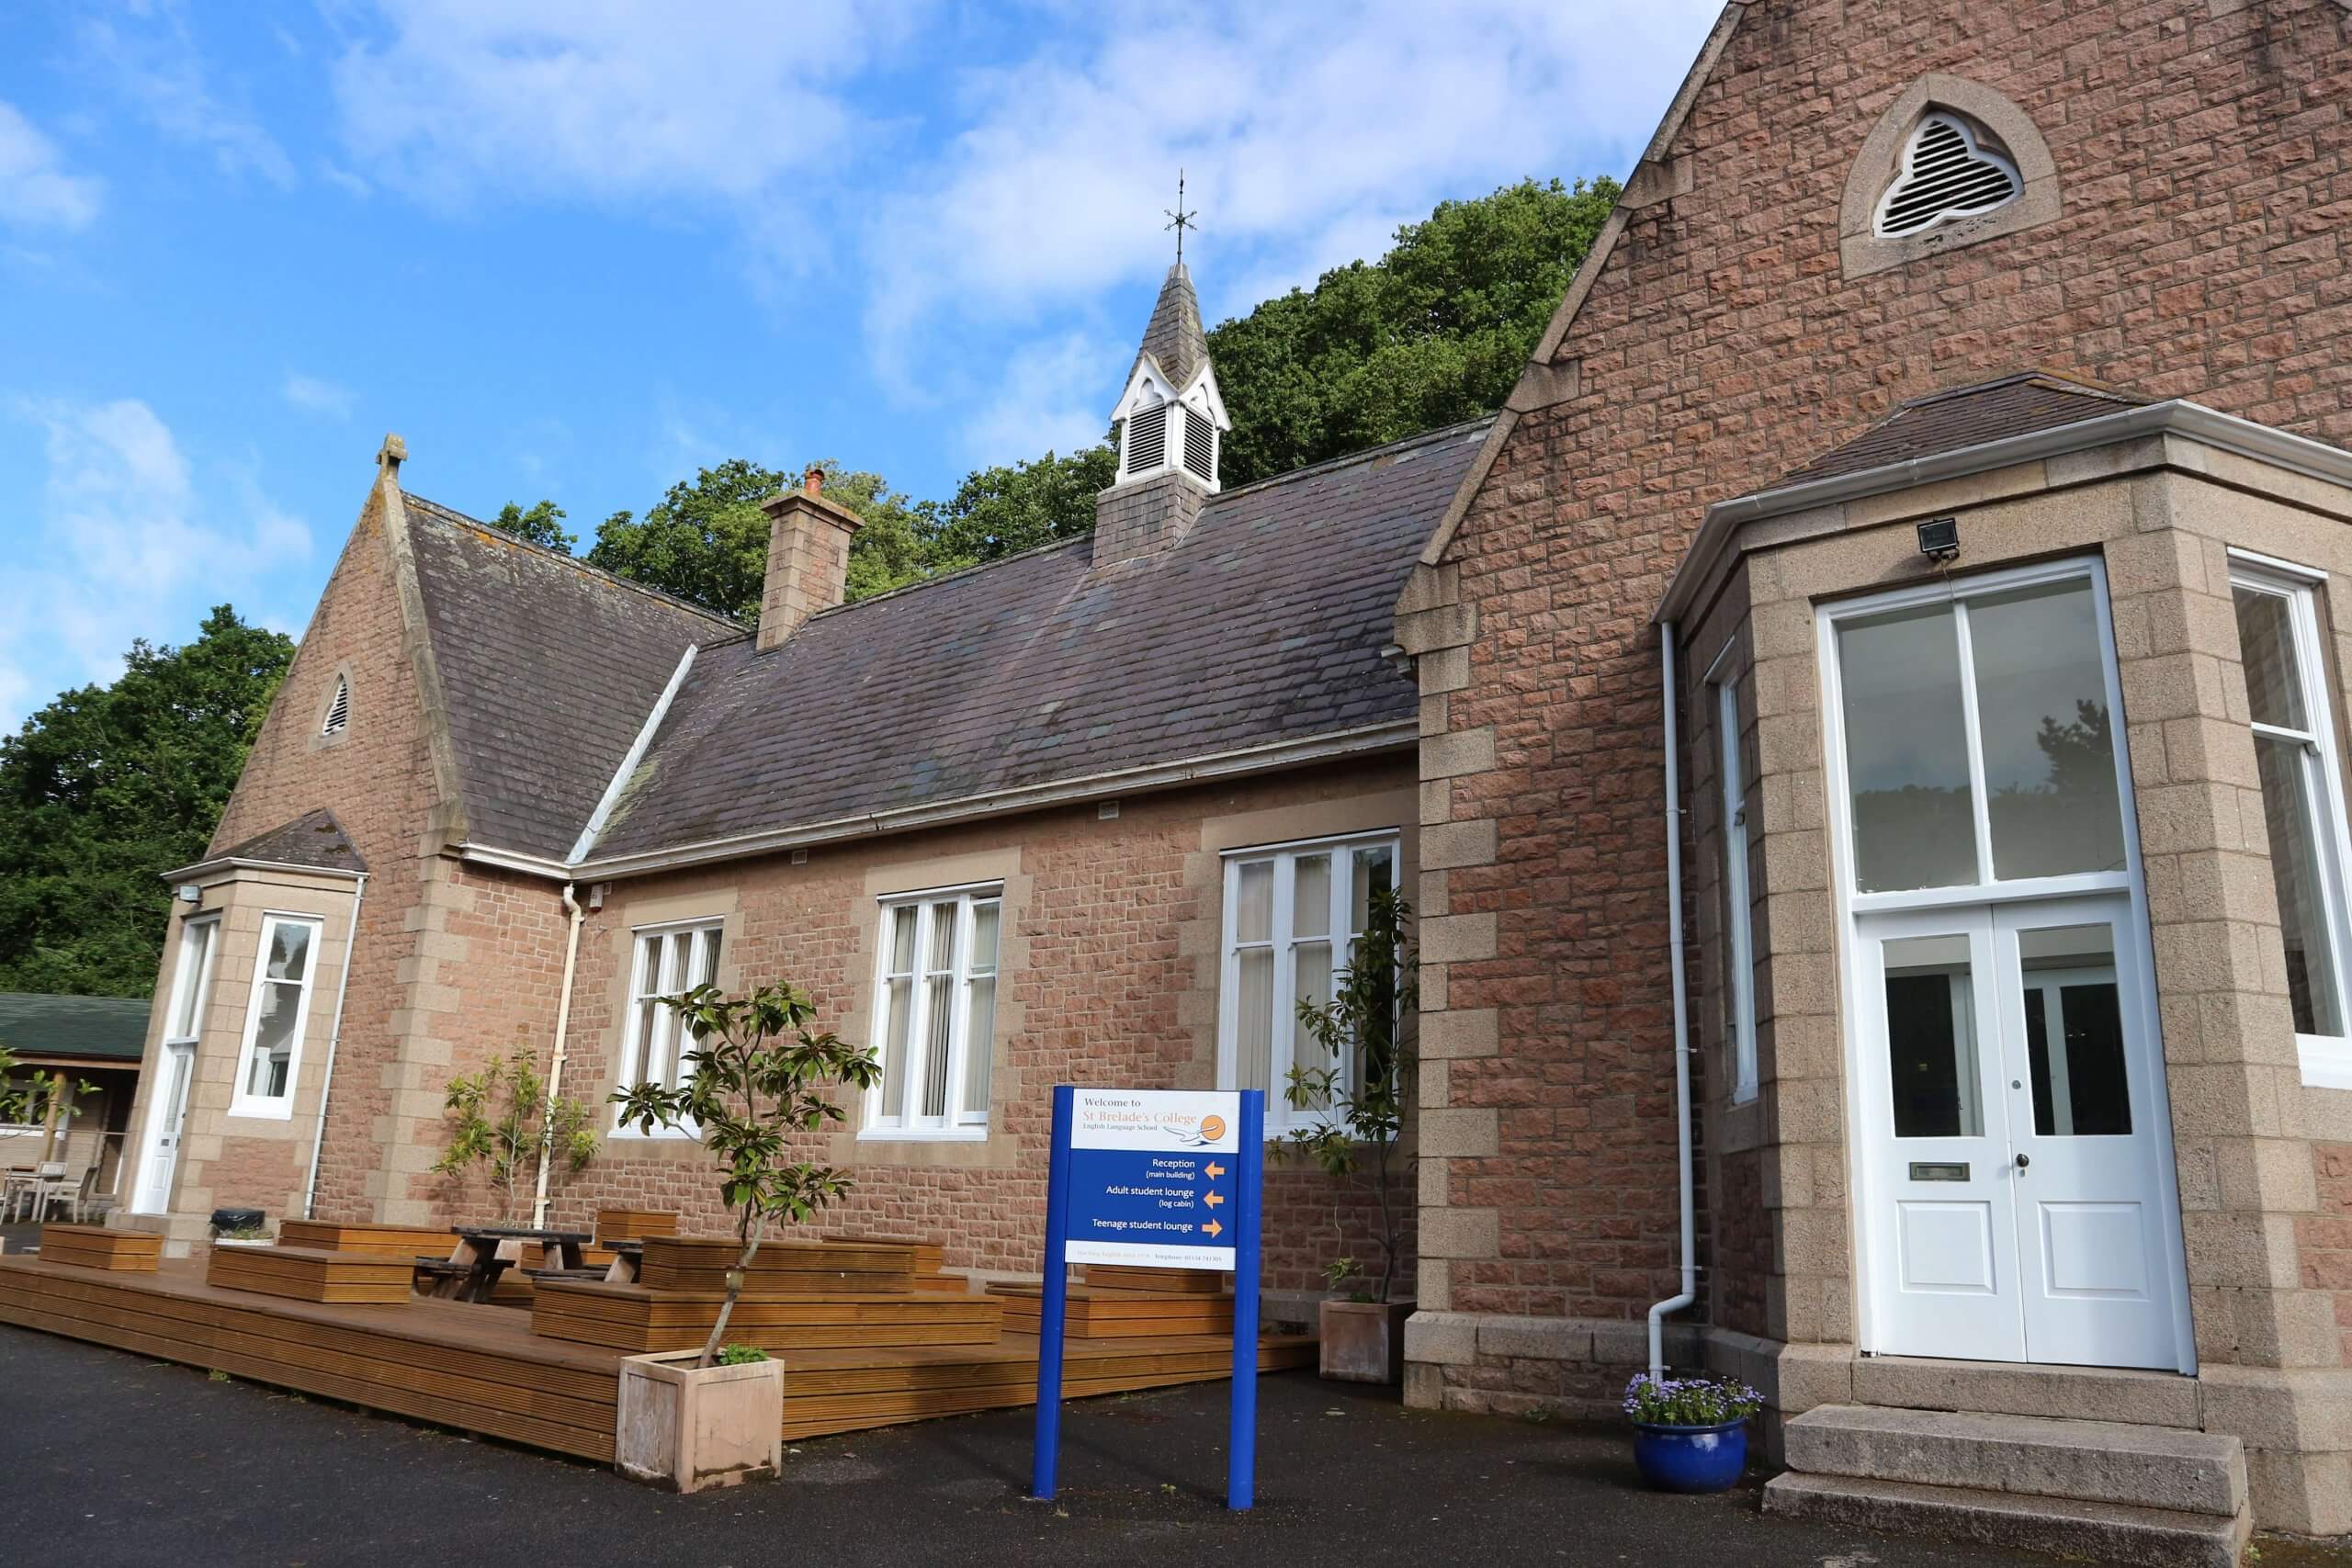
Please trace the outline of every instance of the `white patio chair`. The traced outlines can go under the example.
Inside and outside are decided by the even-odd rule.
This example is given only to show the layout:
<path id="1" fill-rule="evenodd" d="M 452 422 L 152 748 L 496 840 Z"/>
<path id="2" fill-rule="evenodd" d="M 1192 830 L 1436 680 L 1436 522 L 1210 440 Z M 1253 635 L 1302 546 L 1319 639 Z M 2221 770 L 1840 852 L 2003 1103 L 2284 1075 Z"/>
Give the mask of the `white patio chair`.
<path id="1" fill-rule="evenodd" d="M 30 1198 L 30 1218 L 37 1223 L 46 1223 L 53 1205 L 72 1203 L 74 1195 L 67 1179 L 67 1167 L 64 1161 L 44 1161 L 37 1168 L 35 1179 L 28 1190 Z"/>

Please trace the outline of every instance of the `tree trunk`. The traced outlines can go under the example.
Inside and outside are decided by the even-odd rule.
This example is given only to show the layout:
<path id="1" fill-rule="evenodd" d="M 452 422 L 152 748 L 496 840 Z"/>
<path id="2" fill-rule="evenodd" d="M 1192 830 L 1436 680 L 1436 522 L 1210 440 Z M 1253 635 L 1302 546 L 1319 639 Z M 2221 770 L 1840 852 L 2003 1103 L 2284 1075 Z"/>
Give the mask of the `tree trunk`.
<path id="1" fill-rule="evenodd" d="M 726 1288 L 720 1309 L 696 1366 L 706 1368 L 714 1365 L 733 1310 L 744 1283 L 746 1271 L 752 1263 L 761 1244 L 763 1231 L 763 1216 L 755 1213 L 747 1220 L 744 1247 L 736 1265 L 725 1277 Z"/>

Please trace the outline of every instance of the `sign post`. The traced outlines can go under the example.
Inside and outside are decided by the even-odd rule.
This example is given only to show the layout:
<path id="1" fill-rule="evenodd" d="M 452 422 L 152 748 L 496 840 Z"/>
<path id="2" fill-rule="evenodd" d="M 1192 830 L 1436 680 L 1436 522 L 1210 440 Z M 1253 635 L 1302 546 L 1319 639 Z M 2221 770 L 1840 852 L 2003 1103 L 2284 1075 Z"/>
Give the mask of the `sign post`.
<path id="1" fill-rule="evenodd" d="M 1060 1420 L 1068 1265 L 1072 1262 L 1231 1271 L 1235 1274 L 1233 1370 L 1228 1460 L 1228 1507 L 1248 1510 L 1253 1500 L 1264 1092 L 1093 1089 L 1064 1085 L 1054 1090 L 1032 1495 L 1043 1501 L 1054 1497 Z"/>

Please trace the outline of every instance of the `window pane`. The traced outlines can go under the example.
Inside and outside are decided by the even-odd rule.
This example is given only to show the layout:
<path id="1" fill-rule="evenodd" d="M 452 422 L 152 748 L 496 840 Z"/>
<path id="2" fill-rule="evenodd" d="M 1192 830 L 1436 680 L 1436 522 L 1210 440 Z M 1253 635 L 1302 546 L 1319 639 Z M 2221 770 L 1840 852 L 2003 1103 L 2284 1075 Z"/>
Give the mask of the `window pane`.
<path id="1" fill-rule="evenodd" d="M 253 1055 L 245 1088 L 247 1095 L 273 1099 L 284 1096 L 301 993 L 300 985 L 277 983 L 264 984 Z"/>
<path id="2" fill-rule="evenodd" d="M 2129 1135 L 2132 1125 L 2111 927 L 2097 924 L 2021 931 L 2018 938 L 2025 984 L 2024 998 L 2036 1133 L 2044 1136 Z"/>
<path id="3" fill-rule="evenodd" d="M 700 933 L 692 983 L 697 985 L 716 982 L 722 931 L 720 928 L 711 927 Z"/>
<path id="4" fill-rule="evenodd" d="M 898 908 L 892 913 L 892 929 L 889 967 L 892 973 L 902 974 L 910 972 L 914 963 L 915 933 L 918 911 L 914 906 Z"/>
<path id="5" fill-rule="evenodd" d="M 1899 1138 L 1981 1136 L 1982 1122 L 1971 965 L 1965 936 L 1898 939 L 1883 944 L 1887 1038 L 1895 1136 Z"/>
<path id="6" fill-rule="evenodd" d="M 187 933 L 172 1033 L 176 1038 L 190 1038 L 198 1032 L 198 1015 L 210 944 L 218 922 L 208 920 L 187 928 Z"/>
<path id="7" fill-rule="evenodd" d="M 1858 887 L 1866 892 L 1966 885 L 1977 880 L 1973 809 L 1953 610 L 1947 604 L 1838 623 L 1837 637 Z"/>
<path id="8" fill-rule="evenodd" d="M 1235 940 L 1245 943 L 1272 940 L 1273 863 L 1270 861 L 1240 863 L 1237 869 L 1238 880 Z"/>
<path id="9" fill-rule="evenodd" d="M 1351 936 L 1361 934 L 1368 925 L 1370 898 L 1373 895 L 1391 891 L 1395 882 L 1395 852 L 1388 846 L 1355 850 L 1352 858 L 1353 880 L 1351 908 Z"/>
<path id="10" fill-rule="evenodd" d="M 975 903 L 972 908 L 973 928 L 969 970 L 977 974 L 992 973 L 999 965 L 999 937 L 1001 905 L 995 901 Z"/>
<path id="11" fill-rule="evenodd" d="M 903 1114 L 909 1036 L 909 1018 L 912 997 L 912 982 L 905 977 L 889 981 L 883 1063 L 883 1115 L 894 1119 Z"/>
<path id="12" fill-rule="evenodd" d="M 663 969 L 662 986 L 663 995 L 680 994 L 690 986 L 692 931 L 679 931 L 671 935 Z"/>
<path id="13" fill-rule="evenodd" d="M 1331 948 L 1327 941 L 1298 944 L 1294 950 L 1295 997 L 1298 1002 L 1319 1009 L 1329 1001 L 1332 980 Z M 1318 1071 L 1339 1066 L 1293 1014 L 1293 1064 L 1308 1071 Z M 1320 1100 L 1308 1108 L 1320 1109 Z M 1276 1087 L 1287 1090 L 1287 1083 Z"/>
<path id="14" fill-rule="evenodd" d="M 299 981 L 304 977 L 309 955 L 311 929 L 309 925 L 291 921 L 272 922 L 272 938 L 266 971 L 268 978 Z"/>
<path id="15" fill-rule="evenodd" d="M 648 998 L 638 1004 L 634 1059 L 629 1063 L 627 1077 L 631 1083 L 648 1082 L 649 1052 L 653 1048 L 659 1004 Z"/>
<path id="16" fill-rule="evenodd" d="M 2303 743 L 2256 733 L 2254 738 L 2285 955 L 2286 976 L 2296 1031 L 2305 1034 L 2336 1036 L 2345 1033 L 2321 863 L 2315 770 Z"/>
<path id="17" fill-rule="evenodd" d="M 2242 657 L 2251 716 L 2254 722 L 2308 732 L 2312 728 L 2306 709 L 2293 633 L 2292 605 L 2286 596 L 2239 586 L 2233 595 L 2241 640 Z"/>
<path id="18" fill-rule="evenodd" d="M 1326 937 L 1330 931 L 1331 874 L 1330 856 L 1324 854 L 1297 857 L 1295 861 L 1293 904 L 1291 925 L 1294 938 Z"/>
<path id="19" fill-rule="evenodd" d="M 2116 769 L 2096 604 L 2089 580 L 2078 578 L 1970 602 L 1968 611 L 1996 875 L 1999 879 L 2122 869 L 2125 863 Z"/>
<path id="20" fill-rule="evenodd" d="M 983 1115 L 989 1108 L 993 1037 L 993 1018 L 997 981 L 991 975 L 973 979 L 968 987 L 965 1084 L 961 1109 L 973 1115 Z"/>
<path id="21" fill-rule="evenodd" d="M 1245 950 L 1238 954 L 1238 969 L 1235 1089 L 1272 1089 L 1271 1062 L 1274 955 L 1270 948 Z"/>
<path id="22" fill-rule="evenodd" d="M 931 906 L 926 967 L 933 972 L 944 971 L 952 967 L 955 944 L 957 910 L 956 903 L 948 902 Z"/>
<path id="23" fill-rule="evenodd" d="M 922 1115 L 936 1116 L 944 1114 L 948 1089 L 946 1071 L 953 1017 L 951 996 L 954 983 L 952 976 L 942 975 L 926 980 L 927 997 L 925 1066 L 922 1082 Z"/>

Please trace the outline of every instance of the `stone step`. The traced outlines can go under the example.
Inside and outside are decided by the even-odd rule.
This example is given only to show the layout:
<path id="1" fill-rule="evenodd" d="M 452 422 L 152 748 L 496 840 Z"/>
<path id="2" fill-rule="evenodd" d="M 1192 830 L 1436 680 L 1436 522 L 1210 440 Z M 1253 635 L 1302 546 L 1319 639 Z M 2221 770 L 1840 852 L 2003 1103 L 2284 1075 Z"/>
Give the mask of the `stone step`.
<path id="1" fill-rule="evenodd" d="M 2251 1514 L 2243 1510 L 2232 1517 L 2103 1503 L 1792 1472 L 1773 1479 L 1765 1488 L 1763 1504 L 1766 1513 L 1853 1529 L 1934 1535 L 1997 1548 L 2021 1550 L 2142 1568 L 2236 1568 L 2252 1532 Z"/>
<path id="2" fill-rule="evenodd" d="M 2195 1428 L 2201 1427 L 2197 1381 L 2173 1373 L 2149 1371 L 1951 1360 L 1894 1356 L 1864 1356 L 1853 1362 L 1853 1402 L 1858 1404 L 2064 1418 L 2094 1412 L 2102 1419 L 2134 1425 Z"/>
<path id="3" fill-rule="evenodd" d="M 1818 1406 L 1788 1423 L 1785 1430 L 1786 1463 L 1794 1472 L 2145 1507 L 2232 1517 L 2247 1506 L 2247 1477 L 2243 1446 L 2237 1437 L 2109 1422 L 1843 1405 Z"/>

